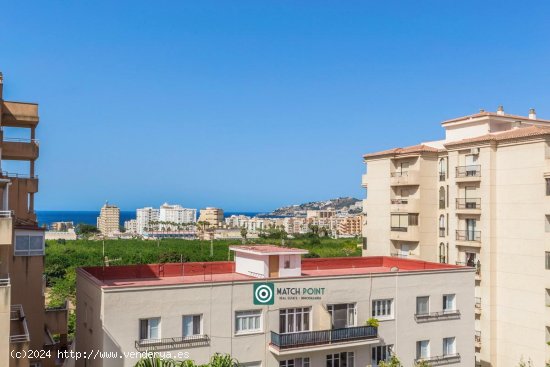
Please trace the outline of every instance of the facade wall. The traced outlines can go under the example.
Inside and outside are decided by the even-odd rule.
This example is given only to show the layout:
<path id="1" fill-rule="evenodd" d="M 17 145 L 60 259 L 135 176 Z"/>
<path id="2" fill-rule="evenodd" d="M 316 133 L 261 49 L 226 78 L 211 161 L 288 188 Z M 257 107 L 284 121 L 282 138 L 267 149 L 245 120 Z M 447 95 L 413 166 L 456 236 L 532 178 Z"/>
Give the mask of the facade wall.
<path id="1" fill-rule="evenodd" d="M 472 366 L 474 358 L 473 337 L 473 288 L 467 285 L 473 283 L 473 272 L 461 270 L 456 271 L 380 274 L 326 278 L 272 279 L 278 287 L 313 287 L 324 288 L 324 294 L 317 300 L 283 299 L 275 298 L 274 306 L 256 306 L 253 302 L 253 282 L 218 283 L 181 286 L 130 288 L 106 288 L 102 290 L 79 273 L 78 286 L 78 299 L 77 330 L 86 330 L 83 325 L 82 302 L 89 300 L 88 310 L 94 309 L 92 319 L 100 321 L 89 334 L 95 338 L 101 337 L 101 343 L 88 337 L 81 338 L 81 331 L 77 335 L 76 351 L 84 351 L 101 344 L 104 351 L 135 351 L 135 342 L 139 335 L 139 319 L 161 316 L 161 338 L 169 338 L 182 336 L 182 315 L 202 314 L 203 333 L 210 336 L 210 345 L 186 349 L 197 363 L 205 363 L 214 352 L 229 353 L 241 362 L 261 362 L 264 367 L 278 367 L 278 361 L 301 356 L 309 356 L 313 367 L 325 365 L 327 354 L 348 351 L 355 352 L 355 366 L 365 366 L 371 364 L 371 347 L 382 344 L 395 345 L 394 350 L 405 365 L 412 365 L 416 352 L 416 340 L 430 340 L 431 355 L 442 355 L 442 338 L 455 337 L 457 351 L 462 358 L 456 366 Z M 392 298 L 394 302 L 394 320 L 380 321 L 379 340 L 348 346 L 325 346 L 319 351 L 305 353 L 297 351 L 291 356 L 278 357 L 269 350 L 270 331 L 279 332 L 279 312 L 280 308 L 311 307 L 312 330 L 330 329 L 330 316 L 327 310 L 329 304 L 356 303 L 356 325 L 363 325 L 372 314 L 372 300 Z M 460 319 L 436 321 L 418 324 L 414 317 L 417 296 L 430 296 L 431 311 L 441 311 L 442 295 L 452 292 L 456 295 L 457 308 L 461 313 Z M 262 331 L 255 334 L 235 335 L 235 311 L 262 310 Z M 97 366 L 133 366 L 136 360 L 106 360 L 98 361 Z"/>

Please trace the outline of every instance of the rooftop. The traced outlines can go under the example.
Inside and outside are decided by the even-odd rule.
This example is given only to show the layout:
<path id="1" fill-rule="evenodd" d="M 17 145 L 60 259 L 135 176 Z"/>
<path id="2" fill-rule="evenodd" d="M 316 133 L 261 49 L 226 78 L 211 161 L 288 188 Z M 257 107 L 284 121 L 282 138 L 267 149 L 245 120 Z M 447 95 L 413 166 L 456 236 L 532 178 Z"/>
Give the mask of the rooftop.
<path id="1" fill-rule="evenodd" d="M 257 255 L 270 255 L 307 254 L 308 252 L 307 250 L 296 248 L 283 247 L 274 245 L 244 245 L 242 246 L 229 246 L 230 250 L 237 252 L 251 253 Z"/>
<path id="2" fill-rule="evenodd" d="M 79 268 L 77 271 L 80 276 L 86 277 L 99 286 L 105 288 L 115 288 L 161 286 L 206 283 L 245 281 L 262 281 L 266 279 L 235 273 L 235 263 L 231 261 L 217 262 L 173 263 L 159 264 Z M 319 258 L 311 259 L 302 259 L 301 276 L 294 278 L 325 277 L 358 275 L 408 273 L 426 271 L 439 271 L 460 270 L 473 271 L 473 268 L 447 264 L 434 263 L 417 260 L 378 256 L 380 257 L 373 257 Z"/>
<path id="3" fill-rule="evenodd" d="M 499 132 L 491 133 L 476 137 L 469 138 L 461 140 L 445 143 L 445 147 L 450 146 L 473 143 L 478 143 L 494 141 L 498 142 L 503 141 L 525 138 L 535 137 L 547 135 L 550 135 L 550 126 L 531 125 L 533 126 L 515 128 L 515 129 Z"/>

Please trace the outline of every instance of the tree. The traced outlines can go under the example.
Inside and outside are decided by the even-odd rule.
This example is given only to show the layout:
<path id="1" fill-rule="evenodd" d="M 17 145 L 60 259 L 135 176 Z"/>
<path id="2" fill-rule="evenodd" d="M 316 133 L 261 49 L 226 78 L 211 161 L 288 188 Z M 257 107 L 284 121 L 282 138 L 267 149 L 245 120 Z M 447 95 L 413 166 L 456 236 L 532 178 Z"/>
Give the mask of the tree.
<path id="1" fill-rule="evenodd" d="M 163 359 L 159 357 L 154 357 L 144 358 L 138 361 L 135 367 L 239 367 L 239 362 L 228 354 L 215 353 L 207 364 L 198 365 L 193 361 L 189 360 L 181 361 L 176 361 L 172 359 Z"/>
<path id="2" fill-rule="evenodd" d="M 240 231 L 240 234 L 242 238 L 242 243 L 244 244 L 246 243 L 248 230 L 243 226 Z"/>
<path id="3" fill-rule="evenodd" d="M 84 223 L 80 223 L 76 226 L 75 230 L 76 234 L 81 235 L 89 235 L 99 233 L 99 231 L 97 227 L 89 224 Z"/>
<path id="4" fill-rule="evenodd" d="M 392 354 L 389 360 L 385 361 L 380 361 L 378 364 L 379 367 L 402 367 L 402 365 L 400 361 L 396 355 L 394 354 Z"/>

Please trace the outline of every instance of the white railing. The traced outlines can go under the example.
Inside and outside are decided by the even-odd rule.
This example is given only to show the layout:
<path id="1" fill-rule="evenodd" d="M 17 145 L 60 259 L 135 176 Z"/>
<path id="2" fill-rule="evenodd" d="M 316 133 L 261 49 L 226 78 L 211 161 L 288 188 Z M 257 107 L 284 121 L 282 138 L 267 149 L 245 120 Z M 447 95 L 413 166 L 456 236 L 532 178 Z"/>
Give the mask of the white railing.
<path id="1" fill-rule="evenodd" d="M 10 279 L 9 274 L 0 274 L 0 287 L 5 287 L 10 285 Z"/>
<path id="2" fill-rule="evenodd" d="M 248 273 L 252 276 L 256 278 L 265 278 L 267 277 L 263 274 L 251 271 L 248 271 Z"/>
<path id="3" fill-rule="evenodd" d="M 22 323 L 23 334 L 18 334 L 10 335 L 10 343 L 22 343 L 30 341 L 29 333 L 24 312 L 23 308 L 21 304 L 11 305 L 10 320 L 13 321 L 18 321 Z"/>
<path id="4" fill-rule="evenodd" d="M 9 218 L 13 217 L 13 213 L 14 214 L 12 210 L 0 210 L 0 218 Z"/>

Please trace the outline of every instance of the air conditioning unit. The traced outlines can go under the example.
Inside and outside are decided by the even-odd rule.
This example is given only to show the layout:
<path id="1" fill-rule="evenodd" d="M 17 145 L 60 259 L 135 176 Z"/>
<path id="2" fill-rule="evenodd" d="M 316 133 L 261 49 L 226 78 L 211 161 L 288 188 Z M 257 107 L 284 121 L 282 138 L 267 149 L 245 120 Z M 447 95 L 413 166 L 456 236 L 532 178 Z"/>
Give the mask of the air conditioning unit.
<path id="1" fill-rule="evenodd" d="M 471 154 L 475 155 L 479 155 L 479 151 L 480 152 L 479 148 L 471 148 L 470 153 Z"/>

